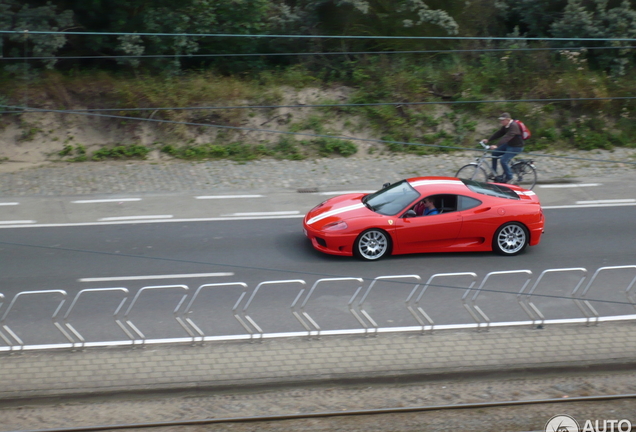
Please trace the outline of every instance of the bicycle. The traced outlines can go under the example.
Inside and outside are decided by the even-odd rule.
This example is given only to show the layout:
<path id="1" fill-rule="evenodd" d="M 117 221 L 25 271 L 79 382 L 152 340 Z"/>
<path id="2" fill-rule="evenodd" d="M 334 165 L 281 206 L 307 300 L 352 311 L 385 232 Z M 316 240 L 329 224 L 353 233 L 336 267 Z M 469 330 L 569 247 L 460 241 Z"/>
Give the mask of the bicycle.
<path id="1" fill-rule="evenodd" d="M 455 176 L 459 178 L 487 182 L 496 182 L 497 177 L 501 178 L 501 174 L 493 171 L 490 163 L 486 159 L 501 158 L 498 156 L 492 156 L 490 149 L 482 140 L 478 143 L 485 149 L 484 153 L 473 162 L 461 167 L 457 172 Z M 514 161 L 510 167 L 514 178 L 507 183 L 519 185 L 527 189 L 531 189 L 536 185 L 537 179 L 537 175 L 533 160 L 529 159 L 513 159 Z"/>

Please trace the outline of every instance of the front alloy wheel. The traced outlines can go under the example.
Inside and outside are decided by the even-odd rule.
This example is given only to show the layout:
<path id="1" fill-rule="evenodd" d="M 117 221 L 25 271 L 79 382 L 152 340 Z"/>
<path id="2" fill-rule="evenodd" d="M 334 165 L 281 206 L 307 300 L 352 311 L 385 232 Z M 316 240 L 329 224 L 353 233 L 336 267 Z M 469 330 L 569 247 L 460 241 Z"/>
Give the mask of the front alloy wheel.
<path id="1" fill-rule="evenodd" d="M 390 248 L 390 240 L 387 233 L 381 230 L 376 229 L 372 229 L 362 233 L 356 240 L 354 246 L 354 254 L 359 258 L 365 260 L 376 260 L 381 258 L 387 254 Z"/>
<path id="2" fill-rule="evenodd" d="M 493 250 L 500 254 L 510 256 L 516 255 L 523 251 L 528 244 L 528 233 L 525 227 L 518 223 L 509 223 L 501 226 L 497 231 L 493 239 Z"/>

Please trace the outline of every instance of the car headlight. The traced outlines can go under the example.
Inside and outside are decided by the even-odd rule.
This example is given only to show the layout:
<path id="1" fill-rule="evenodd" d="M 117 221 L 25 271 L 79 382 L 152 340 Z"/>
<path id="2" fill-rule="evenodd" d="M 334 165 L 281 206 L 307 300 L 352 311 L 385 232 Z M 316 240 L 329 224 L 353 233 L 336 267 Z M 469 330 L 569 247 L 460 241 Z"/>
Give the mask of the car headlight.
<path id="1" fill-rule="evenodd" d="M 328 224 L 323 227 L 324 232 L 325 231 L 335 231 L 347 229 L 348 227 L 347 223 L 344 221 L 337 221 Z"/>

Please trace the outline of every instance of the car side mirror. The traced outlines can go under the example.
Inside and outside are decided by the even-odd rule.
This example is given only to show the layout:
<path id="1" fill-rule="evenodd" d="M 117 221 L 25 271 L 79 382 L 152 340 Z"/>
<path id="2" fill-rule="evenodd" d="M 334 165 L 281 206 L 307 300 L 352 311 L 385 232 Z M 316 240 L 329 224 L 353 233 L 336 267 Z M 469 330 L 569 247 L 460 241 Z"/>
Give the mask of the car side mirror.
<path id="1" fill-rule="evenodd" d="M 390 181 L 389 183 L 385 183 L 382 185 L 382 189 L 389 187 L 391 185 Z"/>
<path id="2" fill-rule="evenodd" d="M 405 213 L 403 217 L 406 218 L 412 217 L 416 217 L 417 215 L 415 211 L 411 209 Z"/>

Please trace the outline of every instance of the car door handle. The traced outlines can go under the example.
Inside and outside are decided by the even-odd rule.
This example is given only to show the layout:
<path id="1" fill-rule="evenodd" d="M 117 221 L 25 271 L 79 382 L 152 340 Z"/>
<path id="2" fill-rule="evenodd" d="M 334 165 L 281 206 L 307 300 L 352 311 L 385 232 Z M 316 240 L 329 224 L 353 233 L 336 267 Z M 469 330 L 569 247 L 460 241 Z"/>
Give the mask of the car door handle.
<path id="1" fill-rule="evenodd" d="M 485 207 L 487 208 L 478 209 L 473 213 L 477 213 L 475 214 L 480 213 L 486 212 L 492 209 L 492 207 Z"/>

